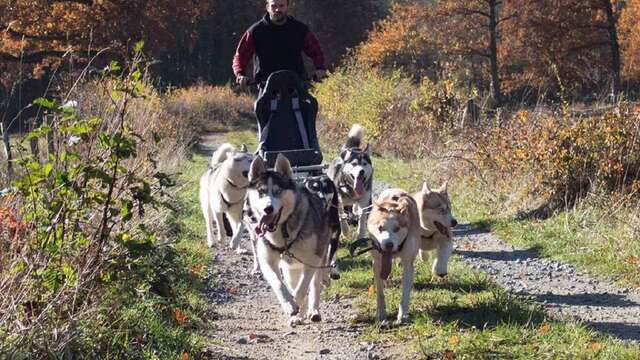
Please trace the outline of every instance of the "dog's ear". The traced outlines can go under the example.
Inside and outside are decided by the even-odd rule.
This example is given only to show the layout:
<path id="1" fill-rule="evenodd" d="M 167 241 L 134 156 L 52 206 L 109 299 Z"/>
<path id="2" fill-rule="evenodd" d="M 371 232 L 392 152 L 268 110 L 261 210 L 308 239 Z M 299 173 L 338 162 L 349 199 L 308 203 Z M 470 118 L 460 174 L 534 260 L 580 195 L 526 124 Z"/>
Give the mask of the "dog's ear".
<path id="1" fill-rule="evenodd" d="M 279 173 L 290 179 L 294 178 L 293 177 L 293 174 L 289 160 L 283 155 L 279 153 L 277 156 L 274 166 L 274 170 Z"/>
<path id="2" fill-rule="evenodd" d="M 264 174 L 266 170 L 264 161 L 261 156 L 256 156 L 253 161 L 252 161 L 248 178 L 251 183 L 255 180 L 260 178 Z"/>
<path id="3" fill-rule="evenodd" d="M 428 194 L 432 192 L 428 185 L 426 181 L 424 183 L 423 181 L 422 193 L 424 194 Z"/>
<path id="4" fill-rule="evenodd" d="M 441 187 L 439 188 L 438 192 L 444 194 L 446 194 L 448 191 L 448 181 L 445 181 Z"/>
<path id="5" fill-rule="evenodd" d="M 243 143 L 240 148 L 240 151 L 245 153 L 248 152 L 248 148 L 247 148 L 246 144 Z"/>

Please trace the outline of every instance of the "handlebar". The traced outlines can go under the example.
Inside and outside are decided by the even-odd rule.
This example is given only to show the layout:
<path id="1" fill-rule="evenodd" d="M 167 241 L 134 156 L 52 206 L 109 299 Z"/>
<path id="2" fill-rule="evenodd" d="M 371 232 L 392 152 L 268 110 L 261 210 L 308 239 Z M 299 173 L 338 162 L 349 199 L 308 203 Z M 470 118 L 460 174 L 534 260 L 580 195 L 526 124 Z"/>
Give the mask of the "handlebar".
<path id="1" fill-rule="evenodd" d="M 322 82 L 322 79 L 318 79 L 318 77 L 314 74 L 311 79 L 306 79 L 302 80 L 302 84 L 305 89 L 309 89 L 311 87 L 312 83 L 318 83 Z M 266 83 L 266 81 L 257 81 L 254 79 L 249 79 L 246 84 L 245 88 L 253 87 L 257 87 L 260 85 L 263 87 Z M 238 87 L 242 89 L 243 87 L 244 86 L 238 85 Z"/>

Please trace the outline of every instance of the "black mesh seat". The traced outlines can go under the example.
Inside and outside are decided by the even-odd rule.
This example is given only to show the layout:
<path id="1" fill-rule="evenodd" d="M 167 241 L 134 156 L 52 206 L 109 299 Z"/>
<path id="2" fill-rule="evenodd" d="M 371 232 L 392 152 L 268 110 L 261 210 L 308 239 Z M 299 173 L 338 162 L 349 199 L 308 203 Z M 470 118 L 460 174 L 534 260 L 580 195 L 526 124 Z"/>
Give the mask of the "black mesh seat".
<path id="1" fill-rule="evenodd" d="M 273 166 L 277 154 L 281 153 L 287 157 L 293 166 L 303 166 L 316 165 L 322 163 L 322 156 L 318 142 L 315 122 L 318 110 L 318 104 L 315 98 L 308 93 L 298 75 L 294 72 L 283 70 L 270 75 L 255 104 L 255 111 L 258 122 L 259 154 L 265 158 L 269 166 Z"/>

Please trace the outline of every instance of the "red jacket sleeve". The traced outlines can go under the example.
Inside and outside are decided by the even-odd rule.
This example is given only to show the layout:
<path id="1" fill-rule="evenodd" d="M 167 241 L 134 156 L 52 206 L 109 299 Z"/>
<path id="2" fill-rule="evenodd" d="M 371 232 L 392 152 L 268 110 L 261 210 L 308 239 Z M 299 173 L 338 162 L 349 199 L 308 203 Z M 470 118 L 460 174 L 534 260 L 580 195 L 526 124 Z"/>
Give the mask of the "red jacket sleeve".
<path id="1" fill-rule="evenodd" d="M 248 30 L 243 36 L 240 41 L 237 48 L 236 52 L 233 58 L 233 66 L 232 64 L 233 71 L 236 76 L 241 75 L 247 76 L 246 69 L 249 62 L 255 53 L 255 44 L 251 34 Z"/>
<path id="2" fill-rule="evenodd" d="M 303 51 L 307 56 L 311 58 L 317 70 L 318 69 L 326 69 L 324 56 L 319 42 L 317 38 L 313 32 L 309 31 L 305 37 L 303 47 Z"/>

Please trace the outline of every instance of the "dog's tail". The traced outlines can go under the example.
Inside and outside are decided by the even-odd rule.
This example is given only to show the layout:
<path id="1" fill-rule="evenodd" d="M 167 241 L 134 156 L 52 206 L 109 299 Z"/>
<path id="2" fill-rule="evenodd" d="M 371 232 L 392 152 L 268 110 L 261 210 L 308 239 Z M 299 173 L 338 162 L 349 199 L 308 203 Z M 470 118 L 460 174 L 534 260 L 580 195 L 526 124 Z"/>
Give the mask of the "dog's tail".
<path id="1" fill-rule="evenodd" d="M 346 144 L 345 143 L 345 148 L 358 148 L 361 146 L 363 138 L 364 138 L 364 128 L 359 124 L 354 124 L 350 130 L 348 134 L 348 138 Z"/>
<path id="2" fill-rule="evenodd" d="M 221 163 L 227 159 L 229 153 L 235 151 L 235 149 L 231 144 L 225 143 L 224 142 L 213 154 L 211 160 L 211 165 L 212 167 L 216 165 Z"/>

